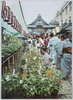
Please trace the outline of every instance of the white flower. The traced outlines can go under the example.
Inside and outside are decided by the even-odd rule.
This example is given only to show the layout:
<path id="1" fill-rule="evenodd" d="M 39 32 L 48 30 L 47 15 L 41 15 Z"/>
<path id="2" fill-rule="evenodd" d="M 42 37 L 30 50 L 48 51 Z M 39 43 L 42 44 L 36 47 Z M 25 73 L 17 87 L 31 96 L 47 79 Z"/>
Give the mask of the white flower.
<path id="1" fill-rule="evenodd" d="M 36 60 L 37 57 L 36 56 L 32 59 Z"/>
<path id="2" fill-rule="evenodd" d="M 5 78 L 5 80 L 8 80 L 10 77 L 8 74 Z"/>
<path id="3" fill-rule="evenodd" d="M 4 40 L 6 40 L 6 37 L 4 35 Z"/>
<path id="4" fill-rule="evenodd" d="M 24 84 L 23 87 L 26 87 L 27 85 L 28 84 Z"/>
<path id="5" fill-rule="evenodd" d="M 26 57 L 26 61 L 27 63 L 27 59 Z"/>
<path id="6" fill-rule="evenodd" d="M 33 91 L 33 88 L 30 88 L 31 91 Z"/>
<path id="7" fill-rule="evenodd" d="M 52 83 L 50 86 L 51 87 L 53 87 Z"/>
<path id="8" fill-rule="evenodd" d="M 20 80 L 20 84 L 24 83 L 22 82 L 24 81 Z"/>
<path id="9" fill-rule="evenodd" d="M 42 81 L 46 80 L 45 79 L 45 77 L 42 77 Z"/>

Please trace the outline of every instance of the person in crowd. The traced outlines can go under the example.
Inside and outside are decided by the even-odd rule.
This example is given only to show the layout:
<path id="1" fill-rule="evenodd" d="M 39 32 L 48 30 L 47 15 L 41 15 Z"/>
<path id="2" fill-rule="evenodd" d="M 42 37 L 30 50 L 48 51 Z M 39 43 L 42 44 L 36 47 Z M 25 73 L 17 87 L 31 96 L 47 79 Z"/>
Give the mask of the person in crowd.
<path id="1" fill-rule="evenodd" d="M 40 37 L 39 35 L 36 35 L 36 39 L 39 40 L 40 47 L 45 46 L 44 43 L 44 42 Z"/>
<path id="2" fill-rule="evenodd" d="M 59 38 L 53 35 L 55 34 L 51 33 L 50 33 L 49 37 L 50 35 L 50 40 L 47 47 L 48 48 L 50 49 L 50 54 L 51 58 L 53 61 L 52 60 L 53 64 L 56 64 L 56 58 L 55 60 L 56 56 L 56 53 L 55 46 L 59 40 Z"/>
<path id="3" fill-rule="evenodd" d="M 67 40 L 65 35 L 62 35 L 61 38 L 62 41 L 60 45 L 59 44 L 59 49 L 58 50 L 59 54 L 61 57 L 61 64 L 62 76 L 64 80 L 68 79 L 68 75 L 69 75 L 71 71 L 72 57 L 72 44 L 68 39 Z"/>
<path id="4" fill-rule="evenodd" d="M 58 37 L 59 39 L 55 46 L 56 54 L 56 59 L 55 57 L 56 61 L 56 67 L 57 69 L 61 69 L 61 58 L 58 52 L 59 46 L 62 41 L 61 41 L 60 37 Z"/>
<path id="5" fill-rule="evenodd" d="M 47 42 L 44 36 L 43 38 L 44 44 L 47 48 Z"/>
<path id="6" fill-rule="evenodd" d="M 42 40 L 45 36 L 45 33 L 42 33 L 41 39 L 42 37 Z"/>
<path id="7" fill-rule="evenodd" d="M 30 36 L 28 40 L 29 48 L 29 50 L 32 44 L 32 41 Z"/>
<path id="8" fill-rule="evenodd" d="M 36 44 L 35 46 L 36 39 L 34 38 L 33 37 L 32 42 L 32 43 L 35 48 Z"/>
<path id="9" fill-rule="evenodd" d="M 46 67 L 47 70 L 48 68 L 49 56 L 47 52 L 46 53 L 46 48 L 45 47 L 41 47 L 41 52 L 43 55 L 42 59 L 40 60 L 43 61 L 44 61 L 44 64 Z"/>
<path id="10" fill-rule="evenodd" d="M 48 35 L 48 34 L 47 32 L 46 37 L 47 45 L 49 43 L 50 39 Z"/>

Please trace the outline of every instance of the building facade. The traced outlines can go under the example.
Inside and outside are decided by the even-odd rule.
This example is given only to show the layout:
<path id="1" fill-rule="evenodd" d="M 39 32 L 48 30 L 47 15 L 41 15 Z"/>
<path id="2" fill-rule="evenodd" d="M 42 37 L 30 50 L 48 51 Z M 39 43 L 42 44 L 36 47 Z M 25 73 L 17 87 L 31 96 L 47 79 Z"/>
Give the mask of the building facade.
<path id="1" fill-rule="evenodd" d="M 59 26 L 60 26 L 64 23 L 66 22 L 67 23 L 72 22 L 72 1 L 68 1 L 64 2 L 64 3 L 61 7 L 59 11 L 57 12 L 55 17 L 54 17 L 53 21 L 55 21 L 59 22 Z"/>
<path id="2" fill-rule="evenodd" d="M 64 34 L 68 36 L 69 34 L 72 35 L 72 1 L 65 1 L 64 3 L 56 14 L 57 15 L 53 18 L 52 22 L 55 21 L 57 21 L 59 24 L 58 31 L 55 32 L 55 31 L 57 28 L 56 27 L 53 29 L 56 35 Z"/>

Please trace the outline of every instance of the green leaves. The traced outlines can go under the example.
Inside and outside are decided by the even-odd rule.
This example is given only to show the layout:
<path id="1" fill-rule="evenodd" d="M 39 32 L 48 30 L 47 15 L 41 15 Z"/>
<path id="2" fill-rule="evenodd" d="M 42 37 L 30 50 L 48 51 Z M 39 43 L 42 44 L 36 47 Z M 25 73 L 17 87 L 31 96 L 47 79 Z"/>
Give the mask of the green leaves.
<path id="1" fill-rule="evenodd" d="M 21 47 L 21 43 L 20 39 L 16 37 L 9 34 L 4 34 L 4 38 L 2 40 L 2 57 L 4 57 L 10 55 L 10 53 L 11 53 L 17 50 Z"/>

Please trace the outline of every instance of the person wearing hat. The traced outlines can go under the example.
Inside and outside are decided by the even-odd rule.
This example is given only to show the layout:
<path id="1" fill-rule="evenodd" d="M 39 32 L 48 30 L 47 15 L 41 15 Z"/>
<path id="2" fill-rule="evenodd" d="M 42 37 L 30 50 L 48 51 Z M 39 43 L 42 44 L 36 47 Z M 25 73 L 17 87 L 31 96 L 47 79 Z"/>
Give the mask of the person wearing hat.
<path id="1" fill-rule="evenodd" d="M 62 41 L 60 45 L 59 46 L 58 50 L 59 54 L 61 57 L 61 64 L 62 76 L 64 80 L 68 79 L 68 77 L 71 72 L 72 56 L 72 44 L 68 39 L 67 40 L 65 35 L 62 35 L 61 38 Z"/>
<path id="2" fill-rule="evenodd" d="M 48 50 L 44 47 L 41 47 L 41 52 L 43 55 L 42 59 L 40 60 L 43 61 L 44 61 L 44 65 L 46 66 L 46 69 L 48 69 L 48 63 L 50 58 L 47 52 L 45 51 Z"/>

